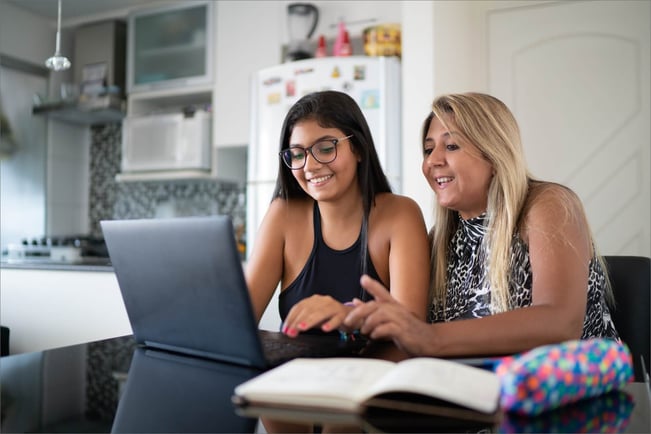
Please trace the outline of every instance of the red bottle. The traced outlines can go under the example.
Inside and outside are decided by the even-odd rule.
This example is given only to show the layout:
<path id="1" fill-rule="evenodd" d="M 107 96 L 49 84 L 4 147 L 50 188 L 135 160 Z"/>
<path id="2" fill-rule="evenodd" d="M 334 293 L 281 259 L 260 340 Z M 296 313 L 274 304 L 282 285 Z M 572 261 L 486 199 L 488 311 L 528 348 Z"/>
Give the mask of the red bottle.
<path id="1" fill-rule="evenodd" d="M 315 55 L 316 58 L 327 57 L 327 48 L 325 39 L 324 35 L 320 35 L 318 41 L 318 45 L 316 50 Z"/>
<path id="2" fill-rule="evenodd" d="M 346 30 L 344 33 L 343 40 L 340 48 L 339 55 L 340 56 L 351 56 L 352 54 L 352 48 L 350 44 L 348 31 Z"/>

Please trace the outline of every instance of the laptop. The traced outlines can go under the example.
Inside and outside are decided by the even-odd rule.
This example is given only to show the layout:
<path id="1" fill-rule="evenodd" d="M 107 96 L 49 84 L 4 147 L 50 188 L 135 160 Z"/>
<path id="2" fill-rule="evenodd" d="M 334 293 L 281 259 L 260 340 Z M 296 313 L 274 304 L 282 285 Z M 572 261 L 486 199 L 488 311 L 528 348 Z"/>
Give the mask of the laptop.
<path id="1" fill-rule="evenodd" d="M 342 341 L 336 336 L 300 335 L 296 338 L 290 338 L 279 332 L 258 330 L 244 276 L 242 261 L 236 247 L 233 225 L 230 216 L 219 215 L 204 217 L 185 217 L 160 219 L 110 220 L 100 221 L 111 262 L 114 269 L 136 342 L 140 346 L 262 369 L 269 369 L 295 357 L 355 356 L 362 350 L 366 343 L 364 339 Z"/>

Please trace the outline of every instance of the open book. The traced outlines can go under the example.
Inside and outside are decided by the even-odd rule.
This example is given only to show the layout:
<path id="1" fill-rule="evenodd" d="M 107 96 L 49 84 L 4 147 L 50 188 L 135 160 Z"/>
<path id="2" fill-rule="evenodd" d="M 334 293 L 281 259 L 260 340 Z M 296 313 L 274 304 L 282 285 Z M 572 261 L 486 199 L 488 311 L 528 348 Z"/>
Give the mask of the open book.
<path id="1" fill-rule="evenodd" d="M 260 408 L 291 408 L 299 410 L 316 409 L 326 411 L 360 414 L 371 408 L 376 407 L 456 418 L 483 420 L 493 420 L 498 409 L 500 385 L 497 375 L 490 371 L 456 362 L 442 359 L 421 357 L 409 359 L 397 363 L 378 359 L 356 358 L 295 359 L 235 387 L 233 401 L 240 406 L 250 405 Z"/>

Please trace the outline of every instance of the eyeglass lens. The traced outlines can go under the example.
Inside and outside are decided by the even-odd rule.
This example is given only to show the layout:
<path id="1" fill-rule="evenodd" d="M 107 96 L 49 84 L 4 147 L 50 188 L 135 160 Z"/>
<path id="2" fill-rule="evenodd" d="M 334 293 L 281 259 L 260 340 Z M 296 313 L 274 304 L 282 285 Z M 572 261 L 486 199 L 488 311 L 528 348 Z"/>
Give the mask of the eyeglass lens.
<path id="1" fill-rule="evenodd" d="M 307 152 L 310 152 L 314 159 L 323 164 L 330 163 L 336 158 L 336 145 L 338 141 L 337 139 L 333 139 L 329 140 L 324 140 L 316 143 L 309 148 L 295 147 L 290 148 L 284 151 L 282 155 L 285 163 L 292 169 L 298 169 L 303 168 L 306 162 Z"/>

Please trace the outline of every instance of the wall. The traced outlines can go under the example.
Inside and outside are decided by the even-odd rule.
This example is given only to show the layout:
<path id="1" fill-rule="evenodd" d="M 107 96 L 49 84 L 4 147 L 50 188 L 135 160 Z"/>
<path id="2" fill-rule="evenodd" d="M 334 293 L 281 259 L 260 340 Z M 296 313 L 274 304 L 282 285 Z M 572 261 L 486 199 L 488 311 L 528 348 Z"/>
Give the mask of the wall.
<path id="1" fill-rule="evenodd" d="M 0 1 L 0 54 L 4 54 L 32 63 L 42 65 L 44 61 L 54 53 L 55 30 L 52 26 L 52 21 L 24 11 L 4 1 Z M 15 35 L 24 35 L 29 29 L 29 37 L 18 37 Z M 44 43 L 44 41 L 51 41 L 51 43 Z"/>
<path id="2" fill-rule="evenodd" d="M 476 90 L 490 93 L 489 76 L 489 63 L 509 62 L 489 50 L 489 14 L 521 8 L 534 9 L 538 6 L 564 6 L 567 2 L 543 1 L 440 1 L 432 2 L 408 1 L 403 3 L 403 71 L 409 71 L 403 84 L 403 177 L 404 193 L 418 201 L 429 225 L 435 223 L 432 214 L 433 194 L 424 180 L 420 170 L 421 156 L 412 148 L 420 145 L 420 123 L 427 113 L 433 96 L 443 93 Z M 598 243 L 608 247 L 601 253 L 649 255 L 651 247 L 649 198 L 640 196 L 633 208 L 629 203 L 626 209 L 637 209 L 641 211 L 626 217 L 634 219 L 634 226 L 640 229 L 640 240 L 621 248 L 620 231 L 616 224 L 606 230 L 604 224 L 604 214 L 597 209 L 588 209 L 588 220 L 599 224 L 594 227 L 602 232 Z M 601 203 L 604 207 L 622 200 L 620 193 L 605 190 L 593 193 L 595 182 L 604 183 L 601 165 L 589 164 L 580 159 L 563 160 L 563 166 L 580 172 L 588 188 L 573 180 L 583 202 Z M 638 165 L 642 167 L 623 190 L 630 196 L 629 189 L 648 192 L 650 140 L 647 119 L 645 129 L 640 132 L 641 141 L 636 143 L 640 148 Z M 640 46 L 640 100 L 629 101 L 631 105 L 647 110 L 649 101 L 648 42 L 648 38 L 632 44 Z M 529 104 L 524 111 L 512 107 L 523 132 L 544 129 L 537 117 L 524 118 L 524 113 L 533 112 L 541 107 Z M 546 179 L 556 179 L 557 166 L 552 163 L 538 169 L 537 175 Z M 576 117 L 575 113 L 563 111 L 563 106 L 550 104 L 554 107 L 553 117 L 571 119 Z M 624 6 L 621 2 L 594 2 L 600 6 L 609 3 L 616 9 Z M 573 69 L 569 65 L 564 71 L 568 80 L 577 79 L 572 74 Z M 643 13 L 642 26 L 649 32 L 649 17 Z M 525 23 L 521 21 L 517 25 L 535 27 L 539 21 L 529 20 Z M 608 88 L 618 89 L 620 83 L 613 79 Z M 544 141 L 535 145 L 538 152 L 544 152 Z M 528 158 L 530 162 L 539 160 L 533 152 Z M 604 35 L 612 30 L 607 26 L 602 26 Z M 593 20 L 588 14 L 580 20 Z M 620 177 L 629 172 L 621 170 Z M 611 19 L 616 20 L 619 15 L 613 15 Z M 612 120 L 612 116 L 603 115 Z"/>
<path id="3" fill-rule="evenodd" d="M 44 77 L 26 73 L 22 71 L 2 65 L 0 69 L 0 105 L 11 127 L 15 151 L 0 160 L 0 183 L 2 234 L 1 239 L 3 247 L 11 243 L 19 243 L 22 238 L 42 234 L 45 228 L 46 167 L 47 163 L 46 136 L 45 132 L 46 122 L 42 119 L 33 119 L 31 112 L 31 93 L 37 91 L 45 91 L 47 82 Z"/>
<path id="4" fill-rule="evenodd" d="M 12 232 L 30 238 L 46 235 L 61 235 L 85 233 L 88 227 L 88 136 L 87 129 L 66 125 L 40 117 L 35 118 L 30 114 L 34 94 L 26 94 L 19 99 L 12 99 L 6 110 L 19 111 L 29 122 L 29 135 L 35 137 L 27 146 L 42 148 L 45 164 L 29 170 L 37 170 L 44 180 L 43 192 L 40 197 L 26 195 L 21 201 L 16 202 L 14 198 L 6 195 L 2 198 L 4 207 L 20 208 L 33 219 L 36 214 L 46 223 L 37 225 L 23 224 L 21 230 Z M 56 23 L 23 10 L 3 1 L 0 5 L 0 56 L 7 56 L 44 70 L 44 61 L 54 53 L 55 43 Z M 60 84 L 71 80 L 71 70 L 49 74 L 45 87 L 33 92 L 43 99 L 58 99 L 60 95 Z M 72 33 L 63 29 L 61 36 L 61 53 L 72 54 Z M 19 186 L 29 185 L 19 176 L 3 174 L 3 182 Z M 26 208 L 20 204 L 30 197 L 41 202 L 37 207 Z M 3 97 L 16 90 L 3 84 L 2 92 Z M 10 235 L 2 240 L 2 245 L 20 240 Z M 17 159 L 26 157 L 21 152 Z M 28 156 L 30 163 L 36 161 Z M 30 35 L 22 38 L 16 35 Z"/>
<path id="5" fill-rule="evenodd" d="M 89 129 L 85 127 L 49 120 L 48 145 L 46 210 L 47 208 L 46 233 L 54 235 L 77 234 L 83 234 L 88 233 L 89 227 L 88 213 L 89 205 Z"/>

